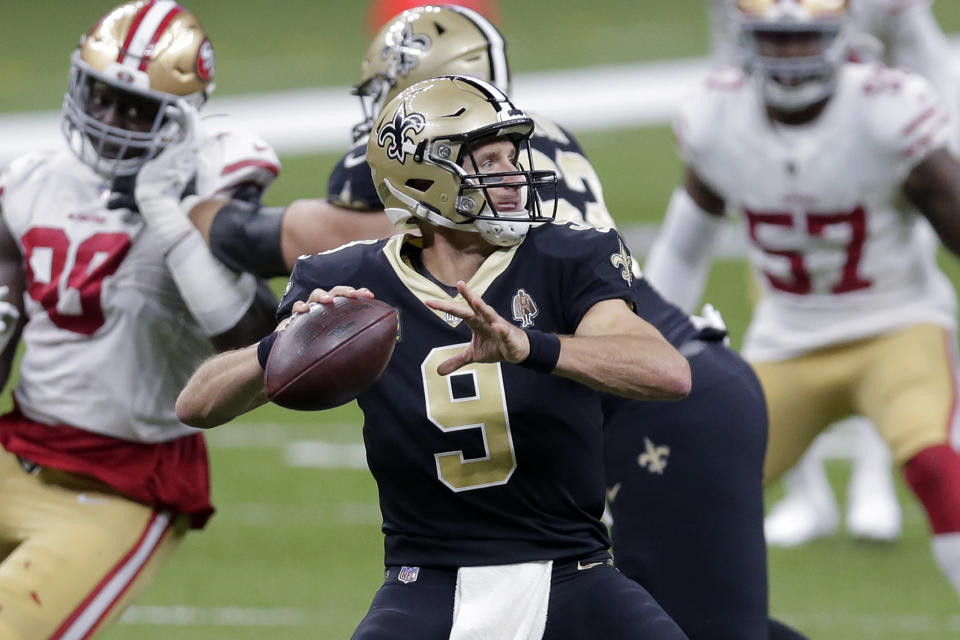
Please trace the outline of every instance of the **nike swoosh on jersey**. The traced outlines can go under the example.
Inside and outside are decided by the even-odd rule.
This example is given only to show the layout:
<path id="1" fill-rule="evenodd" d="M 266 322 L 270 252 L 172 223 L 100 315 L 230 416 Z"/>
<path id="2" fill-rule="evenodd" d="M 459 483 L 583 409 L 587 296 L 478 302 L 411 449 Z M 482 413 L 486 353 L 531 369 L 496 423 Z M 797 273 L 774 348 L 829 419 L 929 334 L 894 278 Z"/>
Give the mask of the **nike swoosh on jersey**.
<path id="1" fill-rule="evenodd" d="M 366 162 L 365 152 L 357 156 L 350 154 L 344 157 L 344 168 L 352 168 Z"/>
<path id="2" fill-rule="evenodd" d="M 584 564 L 580 560 L 577 563 L 577 571 L 588 570 L 594 568 L 594 567 L 606 564 L 607 563 L 602 561 L 598 562 L 595 562 Z"/>

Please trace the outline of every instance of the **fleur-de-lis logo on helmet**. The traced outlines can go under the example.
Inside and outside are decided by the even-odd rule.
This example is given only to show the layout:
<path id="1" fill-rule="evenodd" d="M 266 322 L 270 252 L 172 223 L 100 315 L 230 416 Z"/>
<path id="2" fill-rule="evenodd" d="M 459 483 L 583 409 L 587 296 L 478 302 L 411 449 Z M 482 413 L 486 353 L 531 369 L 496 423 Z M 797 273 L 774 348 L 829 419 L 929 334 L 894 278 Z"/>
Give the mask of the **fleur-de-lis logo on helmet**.
<path id="1" fill-rule="evenodd" d="M 430 38 L 425 34 L 420 33 L 414 34 L 412 30 L 412 25 L 405 22 L 399 38 L 395 38 L 384 46 L 381 55 L 384 60 L 392 58 L 392 71 L 395 76 L 400 75 L 405 76 L 418 65 L 421 57 L 431 44 Z"/>
<path id="2" fill-rule="evenodd" d="M 413 144 L 413 134 L 422 132 L 426 121 L 424 116 L 419 113 L 405 114 L 405 101 L 401 100 L 392 119 L 385 119 L 377 134 L 377 143 L 385 149 L 388 158 L 397 160 L 400 164 L 404 164 L 406 156 L 411 150 L 405 147 L 406 142 Z"/>
<path id="3" fill-rule="evenodd" d="M 620 275 L 630 287 L 632 285 L 633 277 L 633 258 L 621 241 L 619 241 L 619 252 L 611 255 L 610 260 L 614 267 L 620 269 Z"/>

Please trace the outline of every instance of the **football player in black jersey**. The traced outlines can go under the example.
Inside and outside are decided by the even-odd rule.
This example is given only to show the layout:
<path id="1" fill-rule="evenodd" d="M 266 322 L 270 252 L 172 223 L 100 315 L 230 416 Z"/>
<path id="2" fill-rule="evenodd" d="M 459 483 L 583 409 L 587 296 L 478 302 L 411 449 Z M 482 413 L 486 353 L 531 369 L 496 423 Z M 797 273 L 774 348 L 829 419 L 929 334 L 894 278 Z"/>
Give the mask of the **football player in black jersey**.
<path id="1" fill-rule="evenodd" d="M 606 403 L 607 481 L 614 547 L 620 569 L 651 590 L 692 639 L 767 639 L 767 570 L 762 525 L 762 467 L 767 431 L 766 407 L 754 375 L 740 357 L 724 345 L 722 325 L 694 319 L 663 300 L 641 276 L 633 279 L 636 311 L 686 354 L 698 384 L 682 403 L 620 402 L 613 398 Z M 221 260 L 235 268 L 270 276 L 285 273 L 301 254 L 327 250 L 353 240 L 386 236 L 397 231 L 385 215 L 366 161 L 368 134 L 384 103 L 414 82 L 446 73 L 462 73 L 484 79 L 509 94 L 510 74 L 505 42 L 495 26 L 475 12 L 458 6 L 423 6 L 403 12 L 385 25 L 371 43 L 363 63 L 362 80 L 355 89 L 363 106 L 364 118 L 354 129 L 355 145 L 341 160 L 330 175 L 326 199 L 300 200 L 282 210 L 255 210 L 240 204 L 206 203 L 191 214 Z M 605 205 L 599 178 L 574 137 L 559 125 L 533 115 L 536 126 L 530 141 L 535 165 L 558 172 L 557 195 L 546 195 L 558 218 L 598 227 L 615 227 Z M 770 622 L 769 637 L 776 640 L 803 638 L 776 622 Z M 402 208 L 393 210 L 398 221 L 408 216 Z M 622 260 L 633 265 L 627 252 Z"/>
<path id="2" fill-rule="evenodd" d="M 352 244 L 298 260 L 277 317 L 305 312 L 309 303 L 336 304 L 335 295 L 378 298 L 399 309 L 400 327 L 396 349 L 382 377 L 359 394 L 367 459 L 378 486 L 385 538 L 386 579 L 353 637 L 358 640 L 501 638 L 560 639 L 603 638 L 670 639 L 687 637 L 647 591 L 612 567 L 607 532 L 600 519 L 604 505 L 602 400 L 611 393 L 637 399 L 676 400 L 689 393 L 690 372 L 686 359 L 632 309 L 634 276 L 621 237 L 613 230 L 550 221 L 553 212 L 541 210 L 541 193 L 557 183 L 553 171 L 533 171 L 528 142 L 535 124 L 496 87 L 468 76 L 445 76 L 415 83 L 386 105 L 373 125 L 366 152 L 378 193 L 388 209 L 411 216 L 420 233 Z M 255 345 L 206 361 L 190 380 L 177 402 L 178 417 L 192 426 L 212 427 L 267 401 L 261 369 L 276 333 Z"/>

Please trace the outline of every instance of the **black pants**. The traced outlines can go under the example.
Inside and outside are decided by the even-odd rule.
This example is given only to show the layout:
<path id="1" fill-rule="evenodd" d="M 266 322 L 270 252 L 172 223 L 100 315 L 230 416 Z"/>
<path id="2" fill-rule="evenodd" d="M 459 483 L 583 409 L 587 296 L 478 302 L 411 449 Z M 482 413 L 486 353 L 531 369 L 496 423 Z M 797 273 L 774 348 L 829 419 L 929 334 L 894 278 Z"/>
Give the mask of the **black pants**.
<path id="1" fill-rule="evenodd" d="M 578 561 L 554 563 L 552 574 L 546 627 L 542 640 L 596 640 L 600 638 L 623 640 L 684 640 L 688 638 L 667 615 L 647 591 L 602 560 L 607 556 L 581 560 L 580 566 L 599 563 L 589 568 L 579 569 Z M 353 635 L 353 640 L 447 640 L 451 631 L 457 573 L 456 569 L 419 568 L 416 580 L 409 582 L 410 571 L 404 574 L 405 583 L 400 580 L 401 567 L 388 567 L 385 582 L 376 595 L 368 613 Z"/>
<path id="2" fill-rule="evenodd" d="M 692 640 L 765 640 L 768 636 L 768 596 L 763 517 L 762 473 L 767 434 L 767 412 L 761 388 L 749 365 L 739 355 L 718 343 L 696 342 L 687 344 L 693 382 L 691 395 L 678 402 L 632 402 L 613 399 L 606 406 L 605 449 L 615 562 L 623 573 L 643 584 Z"/>

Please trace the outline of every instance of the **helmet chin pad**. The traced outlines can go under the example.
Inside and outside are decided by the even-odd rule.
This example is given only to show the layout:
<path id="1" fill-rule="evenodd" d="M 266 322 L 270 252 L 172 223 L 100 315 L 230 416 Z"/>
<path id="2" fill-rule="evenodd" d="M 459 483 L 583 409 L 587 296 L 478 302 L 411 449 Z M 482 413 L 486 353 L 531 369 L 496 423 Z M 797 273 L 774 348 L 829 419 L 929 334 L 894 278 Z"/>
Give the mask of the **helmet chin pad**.
<path id="1" fill-rule="evenodd" d="M 759 77 L 758 84 L 765 104 L 785 112 L 796 112 L 804 109 L 831 96 L 836 89 L 836 81 L 834 77 L 826 78 L 814 78 L 802 81 L 794 85 L 785 84 L 772 77 Z"/>
<path id="2" fill-rule="evenodd" d="M 474 225 L 485 241 L 493 245 L 503 247 L 513 246 L 521 242 L 526 236 L 531 224 L 525 215 L 523 220 L 512 221 L 508 218 L 497 220 L 484 219 L 475 221 Z"/>
<path id="3" fill-rule="evenodd" d="M 844 12 L 817 18 L 807 15 L 813 9 L 800 5 L 796 6 L 797 16 L 789 15 L 788 5 L 775 5 L 781 8 L 785 15 L 778 17 L 769 16 L 762 18 L 741 15 L 740 44 L 746 71 L 758 81 L 762 96 L 767 105 L 786 111 L 799 111 L 830 96 L 836 87 L 836 77 L 847 56 L 849 36 Z M 770 12 L 776 13 L 779 9 L 770 8 Z"/>

